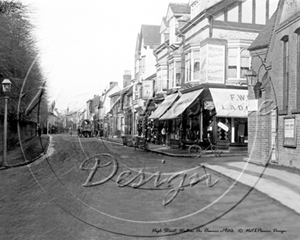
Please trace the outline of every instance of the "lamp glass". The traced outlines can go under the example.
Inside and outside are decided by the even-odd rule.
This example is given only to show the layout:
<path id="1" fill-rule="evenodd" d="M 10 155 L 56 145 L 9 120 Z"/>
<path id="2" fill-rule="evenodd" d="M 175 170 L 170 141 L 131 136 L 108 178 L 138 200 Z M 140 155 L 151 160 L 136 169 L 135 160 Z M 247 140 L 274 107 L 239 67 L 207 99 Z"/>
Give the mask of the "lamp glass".
<path id="1" fill-rule="evenodd" d="M 2 86 L 3 92 L 6 93 L 11 91 L 11 84 L 10 80 L 6 79 L 4 81 L 3 79 Z"/>
<path id="2" fill-rule="evenodd" d="M 248 86 L 254 86 L 256 84 L 256 80 L 257 74 L 251 69 L 249 69 L 247 73 L 245 75 L 247 79 Z"/>

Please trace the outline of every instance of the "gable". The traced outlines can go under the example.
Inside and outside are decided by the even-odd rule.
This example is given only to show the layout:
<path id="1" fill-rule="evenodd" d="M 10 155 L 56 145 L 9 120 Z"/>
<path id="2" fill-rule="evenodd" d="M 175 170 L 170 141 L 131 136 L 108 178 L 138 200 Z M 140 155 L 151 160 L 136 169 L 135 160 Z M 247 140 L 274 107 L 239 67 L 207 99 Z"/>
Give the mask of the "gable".
<path id="1" fill-rule="evenodd" d="M 291 17 L 295 16 L 298 11 L 299 13 L 300 9 L 300 4 L 299 0 L 284 0 L 283 3 L 282 10 L 279 23 L 280 24 L 287 20 Z"/>
<path id="2" fill-rule="evenodd" d="M 160 29 L 160 33 L 162 33 L 166 30 L 168 26 L 166 20 L 166 19 L 167 18 L 163 17 L 161 22 Z"/>

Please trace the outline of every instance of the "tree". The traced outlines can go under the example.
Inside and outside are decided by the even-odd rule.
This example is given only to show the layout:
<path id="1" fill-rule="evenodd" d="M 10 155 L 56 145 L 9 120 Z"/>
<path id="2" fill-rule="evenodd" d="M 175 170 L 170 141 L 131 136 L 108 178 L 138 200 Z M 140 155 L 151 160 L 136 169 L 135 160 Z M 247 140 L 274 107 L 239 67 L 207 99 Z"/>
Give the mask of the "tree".
<path id="1" fill-rule="evenodd" d="M 24 122 L 32 120 L 32 116 L 37 113 L 37 109 L 35 109 L 29 114 L 24 114 L 29 105 L 40 89 L 45 81 L 39 62 L 38 53 L 35 40 L 32 34 L 33 27 L 28 18 L 29 8 L 21 3 L 13 1 L 0 0 L 0 73 L 4 76 L 0 80 L 2 83 L 3 78 L 7 78 L 11 80 L 12 84 L 12 91 L 10 94 L 10 99 L 8 109 L 8 120 L 11 126 L 18 121 Z M 40 115 L 47 115 L 47 98 L 45 90 L 40 103 Z M 0 90 L 0 116 L 3 120 L 3 92 Z"/>

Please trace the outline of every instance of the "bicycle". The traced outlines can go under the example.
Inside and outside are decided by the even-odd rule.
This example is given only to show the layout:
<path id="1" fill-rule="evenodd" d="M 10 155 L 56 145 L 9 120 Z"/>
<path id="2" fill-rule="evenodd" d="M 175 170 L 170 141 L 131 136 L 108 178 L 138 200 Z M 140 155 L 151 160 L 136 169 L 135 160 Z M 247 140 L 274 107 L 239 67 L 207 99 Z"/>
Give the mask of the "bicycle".
<path id="1" fill-rule="evenodd" d="M 194 158 L 199 158 L 204 154 L 205 154 L 208 149 L 210 148 L 213 153 L 216 157 L 221 157 L 221 152 L 218 148 L 217 145 L 214 145 L 209 138 L 203 140 L 208 140 L 209 144 L 209 146 L 208 146 L 203 150 L 198 144 L 194 144 L 189 147 L 188 151 L 190 156 Z"/>

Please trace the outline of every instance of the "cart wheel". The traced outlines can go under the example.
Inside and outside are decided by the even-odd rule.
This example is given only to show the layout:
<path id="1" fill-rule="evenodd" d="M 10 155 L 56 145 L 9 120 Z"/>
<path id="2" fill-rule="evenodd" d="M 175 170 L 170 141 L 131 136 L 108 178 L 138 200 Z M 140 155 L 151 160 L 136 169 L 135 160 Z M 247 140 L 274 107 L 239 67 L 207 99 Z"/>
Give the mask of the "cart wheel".
<path id="1" fill-rule="evenodd" d="M 201 157 L 202 151 L 201 147 L 197 145 L 191 145 L 188 150 L 189 153 L 191 157 L 196 158 L 197 158 Z"/>

